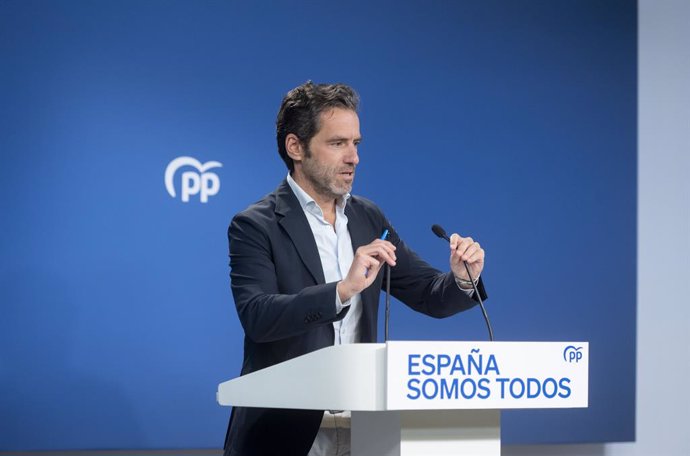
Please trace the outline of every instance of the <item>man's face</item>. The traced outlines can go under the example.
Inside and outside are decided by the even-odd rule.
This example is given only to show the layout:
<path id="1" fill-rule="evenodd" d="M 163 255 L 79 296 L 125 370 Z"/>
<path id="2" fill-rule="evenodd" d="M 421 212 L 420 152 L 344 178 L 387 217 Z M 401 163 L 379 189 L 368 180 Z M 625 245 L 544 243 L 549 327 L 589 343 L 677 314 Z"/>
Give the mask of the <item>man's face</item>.
<path id="1" fill-rule="evenodd" d="M 307 145 L 301 165 L 301 170 L 304 177 L 318 194 L 326 198 L 337 199 L 352 191 L 355 168 L 359 161 L 357 147 L 361 140 L 358 115 L 354 111 L 340 108 L 334 108 L 320 114 L 320 129 Z"/>

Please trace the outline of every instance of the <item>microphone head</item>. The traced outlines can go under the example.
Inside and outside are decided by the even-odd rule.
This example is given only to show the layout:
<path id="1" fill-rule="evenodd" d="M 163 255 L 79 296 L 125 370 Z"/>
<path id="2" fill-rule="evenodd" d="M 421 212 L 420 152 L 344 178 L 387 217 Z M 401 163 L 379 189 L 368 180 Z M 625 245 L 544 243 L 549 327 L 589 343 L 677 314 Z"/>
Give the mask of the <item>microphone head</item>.
<path id="1" fill-rule="evenodd" d="M 446 232 L 440 225 L 436 224 L 433 224 L 431 228 L 433 233 L 439 237 L 440 238 L 450 241 L 449 237 L 447 236 Z"/>

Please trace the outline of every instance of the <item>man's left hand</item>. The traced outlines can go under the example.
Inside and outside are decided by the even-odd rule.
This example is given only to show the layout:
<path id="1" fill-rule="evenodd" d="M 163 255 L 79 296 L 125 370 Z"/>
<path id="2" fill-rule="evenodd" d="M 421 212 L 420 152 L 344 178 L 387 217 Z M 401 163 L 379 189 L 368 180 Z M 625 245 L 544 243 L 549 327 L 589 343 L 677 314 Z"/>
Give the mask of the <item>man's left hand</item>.
<path id="1" fill-rule="evenodd" d="M 473 279 L 477 279 L 483 270 L 485 254 L 479 243 L 474 241 L 471 237 L 462 237 L 454 232 L 450 237 L 450 264 L 451 270 L 456 278 L 465 281 L 470 280 L 463 262 L 467 263 Z M 461 288 L 472 288 L 469 285 Z"/>

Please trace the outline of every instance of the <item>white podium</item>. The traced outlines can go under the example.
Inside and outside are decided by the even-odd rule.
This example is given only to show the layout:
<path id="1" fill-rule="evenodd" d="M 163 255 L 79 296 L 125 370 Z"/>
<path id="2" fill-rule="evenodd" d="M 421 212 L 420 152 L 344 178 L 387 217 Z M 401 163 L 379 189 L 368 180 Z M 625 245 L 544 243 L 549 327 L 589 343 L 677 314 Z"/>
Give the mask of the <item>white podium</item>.
<path id="1" fill-rule="evenodd" d="M 431 342 L 395 341 L 384 344 L 354 344 L 328 347 L 220 384 L 217 393 L 218 404 L 229 406 L 352 411 L 352 456 L 469 455 L 500 455 L 500 410 L 506 408 L 572 408 L 588 406 L 588 344 L 584 342 Z"/>

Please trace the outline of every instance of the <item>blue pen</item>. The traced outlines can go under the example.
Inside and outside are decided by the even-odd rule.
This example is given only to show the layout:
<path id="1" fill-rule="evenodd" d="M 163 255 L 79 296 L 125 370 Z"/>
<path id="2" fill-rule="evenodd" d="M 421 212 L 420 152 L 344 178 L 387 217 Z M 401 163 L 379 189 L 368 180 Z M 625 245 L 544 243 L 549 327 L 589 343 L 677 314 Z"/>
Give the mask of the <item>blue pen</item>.
<path id="1" fill-rule="evenodd" d="M 381 236 L 380 237 L 381 240 L 385 240 L 387 237 L 389 233 L 389 231 L 386 227 L 383 232 Z"/>
<path id="2" fill-rule="evenodd" d="M 381 236 L 380 235 L 380 240 L 385 240 L 387 237 L 389 233 L 389 231 L 386 227 L 383 232 Z M 368 275 L 368 270 L 369 272 L 368 268 L 365 272 L 365 277 L 369 276 Z"/>

